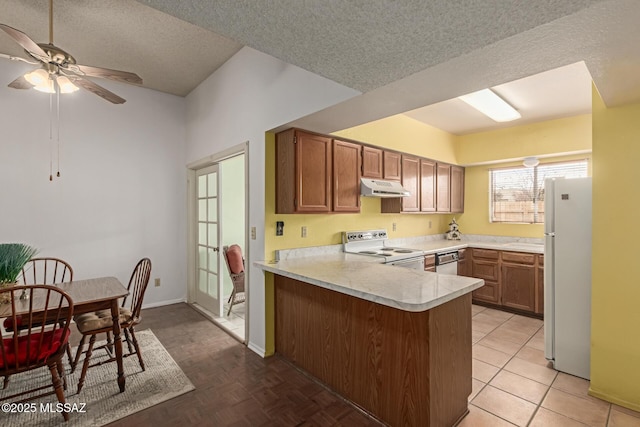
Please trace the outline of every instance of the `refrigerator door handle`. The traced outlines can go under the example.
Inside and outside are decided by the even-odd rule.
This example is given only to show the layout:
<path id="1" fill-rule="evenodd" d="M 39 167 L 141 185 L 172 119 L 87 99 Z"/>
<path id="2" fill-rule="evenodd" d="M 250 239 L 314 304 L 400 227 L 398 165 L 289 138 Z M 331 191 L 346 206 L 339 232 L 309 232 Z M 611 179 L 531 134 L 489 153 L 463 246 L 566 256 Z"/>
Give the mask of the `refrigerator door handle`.
<path id="1" fill-rule="evenodd" d="M 545 232 L 544 235 L 545 236 L 551 237 L 555 237 L 555 232 Z"/>

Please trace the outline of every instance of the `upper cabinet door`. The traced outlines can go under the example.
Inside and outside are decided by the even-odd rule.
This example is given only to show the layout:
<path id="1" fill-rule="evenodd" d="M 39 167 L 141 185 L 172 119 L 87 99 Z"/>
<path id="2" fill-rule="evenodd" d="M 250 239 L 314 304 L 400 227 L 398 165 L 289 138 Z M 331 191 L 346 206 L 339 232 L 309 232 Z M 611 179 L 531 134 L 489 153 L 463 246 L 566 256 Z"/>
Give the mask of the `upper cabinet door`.
<path id="1" fill-rule="evenodd" d="M 450 188 L 451 194 L 450 198 L 451 202 L 451 213 L 463 213 L 464 211 L 464 168 L 459 166 L 451 166 L 450 181 Z"/>
<path id="2" fill-rule="evenodd" d="M 374 179 L 383 179 L 383 150 L 375 148 L 366 146 L 362 146 L 362 177 Z"/>
<path id="3" fill-rule="evenodd" d="M 450 177 L 451 165 L 438 163 L 437 166 L 437 195 L 436 212 L 451 212 L 450 189 Z"/>
<path id="4" fill-rule="evenodd" d="M 332 188 L 331 178 L 332 172 L 332 140 L 322 136 L 300 132 L 296 132 L 296 208 L 296 212 L 331 212 Z"/>
<path id="5" fill-rule="evenodd" d="M 338 212 L 360 212 L 360 197 L 361 145 L 338 140 L 333 140 L 333 211 Z"/>
<path id="6" fill-rule="evenodd" d="M 436 212 L 436 162 L 428 159 L 420 159 L 420 191 L 421 195 L 420 200 L 420 212 Z"/>
<path id="7" fill-rule="evenodd" d="M 401 154 L 394 152 L 384 151 L 383 174 L 383 179 L 389 180 L 400 181 L 402 177 L 401 174 Z"/>
<path id="8" fill-rule="evenodd" d="M 420 159 L 412 156 L 402 155 L 402 184 L 404 188 L 408 190 L 411 194 L 410 196 L 402 198 L 402 211 L 407 212 L 416 212 L 420 211 L 420 183 L 419 179 L 420 175 Z"/>

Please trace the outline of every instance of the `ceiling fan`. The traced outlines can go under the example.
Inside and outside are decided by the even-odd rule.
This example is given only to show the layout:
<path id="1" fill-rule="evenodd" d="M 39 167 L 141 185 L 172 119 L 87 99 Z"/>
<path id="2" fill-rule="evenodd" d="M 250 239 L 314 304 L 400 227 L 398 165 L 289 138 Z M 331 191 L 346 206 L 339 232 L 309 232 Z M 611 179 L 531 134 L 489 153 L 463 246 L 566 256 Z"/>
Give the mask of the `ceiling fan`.
<path id="1" fill-rule="evenodd" d="M 88 79 L 85 77 L 98 77 L 133 84 L 142 84 L 142 79 L 135 73 L 77 64 L 73 56 L 53 44 L 53 0 L 49 0 L 49 43 L 37 43 L 24 33 L 7 25 L 0 23 L 0 29 L 7 34 L 20 45 L 34 62 L 26 59 L 0 53 L 2 57 L 35 65 L 41 65 L 39 68 L 15 79 L 8 86 L 17 89 L 34 89 L 50 93 L 68 93 L 76 91 L 79 87 L 89 91 L 114 104 L 121 104 L 127 101 L 119 96 Z"/>

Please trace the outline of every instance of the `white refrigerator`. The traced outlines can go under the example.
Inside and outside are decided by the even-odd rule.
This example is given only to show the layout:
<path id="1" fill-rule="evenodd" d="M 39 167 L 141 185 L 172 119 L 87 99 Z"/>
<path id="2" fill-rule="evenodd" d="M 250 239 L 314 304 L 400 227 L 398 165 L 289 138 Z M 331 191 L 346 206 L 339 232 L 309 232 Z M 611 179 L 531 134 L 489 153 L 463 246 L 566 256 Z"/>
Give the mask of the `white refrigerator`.
<path id="1" fill-rule="evenodd" d="M 550 178 L 545 181 L 545 227 L 544 280 L 544 321 L 545 357 L 553 363 L 556 370 L 590 380 L 591 293 L 592 183 L 591 178 L 578 178 L 574 179 Z"/>

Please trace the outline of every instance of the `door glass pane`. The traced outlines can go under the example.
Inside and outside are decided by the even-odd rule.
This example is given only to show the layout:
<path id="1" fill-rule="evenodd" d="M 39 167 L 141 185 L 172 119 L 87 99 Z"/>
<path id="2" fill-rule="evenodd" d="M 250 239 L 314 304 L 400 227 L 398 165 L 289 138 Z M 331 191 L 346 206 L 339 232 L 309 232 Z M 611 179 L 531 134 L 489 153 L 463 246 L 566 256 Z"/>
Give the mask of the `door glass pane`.
<path id="1" fill-rule="evenodd" d="M 207 224 L 203 222 L 199 223 L 198 243 L 202 245 L 206 245 L 207 243 L 207 234 L 206 230 Z"/>
<path id="2" fill-rule="evenodd" d="M 201 198 L 206 197 L 207 193 L 207 186 L 206 188 L 207 179 L 206 175 L 202 175 L 198 177 L 198 197 Z"/>
<path id="3" fill-rule="evenodd" d="M 198 220 L 201 221 L 205 221 L 207 220 L 206 203 L 207 203 L 205 199 L 203 199 L 198 201 Z"/>
<path id="4" fill-rule="evenodd" d="M 217 198 L 210 198 L 212 199 L 208 199 L 208 221 L 215 222 L 217 221 Z"/>
<path id="5" fill-rule="evenodd" d="M 213 197 L 217 196 L 217 175 L 216 173 L 212 173 L 208 175 L 208 193 L 207 193 L 209 197 Z"/>
<path id="6" fill-rule="evenodd" d="M 205 270 L 200 269 L 199 272 L 199 276 L 198 287 L 201 292 L 206 293 L 207 291 L 207 271 Z"/>
<path id="7" fill-rule="evenodd" d="M 209 273 L 208 278 L 209 276 L 208 287 L 208 292 L 213 298 L 217 297 L 217 275 L 215 274 Z"/>
<path id="8" fill-rule="evenodd" d="M 209 223 L 208 226 L 208 238 L 209 236 L 208 245 L 211 246 L 215 246 L 217 243 L 217 224 L 213 223 Z"/>
<path id="9" fill-rule="evenodd" d="M 207 248 L 203 246 L 199 246 L 198 249 L 198 268 L 206 268 L 207 262 L 207 257 L 206 259 L 207 253 Z"/>

